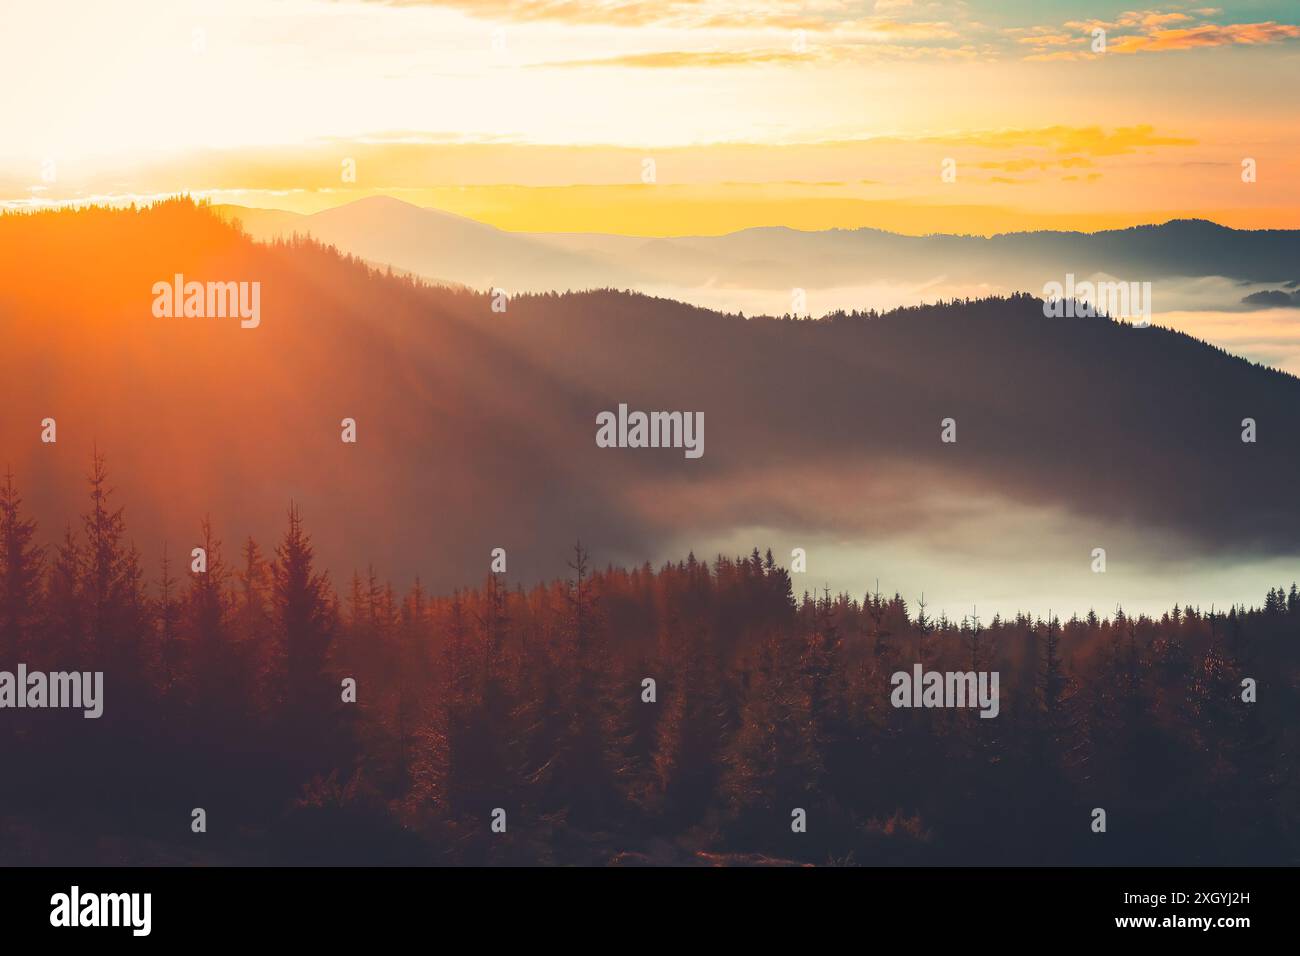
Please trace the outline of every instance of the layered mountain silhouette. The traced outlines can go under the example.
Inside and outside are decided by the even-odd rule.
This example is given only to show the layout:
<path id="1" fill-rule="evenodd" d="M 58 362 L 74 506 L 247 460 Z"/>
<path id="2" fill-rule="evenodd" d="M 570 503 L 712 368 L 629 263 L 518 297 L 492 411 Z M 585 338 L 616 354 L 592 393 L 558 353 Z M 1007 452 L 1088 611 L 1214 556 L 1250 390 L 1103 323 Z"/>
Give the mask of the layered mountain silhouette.
<path id="1" fill-rule="evenodd" d="M 238 220 L 259 240 L 306 234 L 370 261 L 406 270 L 433 280 L 451 280 L 481 290 L 495 285 L 511 292 L 577 290 L 601 286 L 657 292 L 700 304 L 705 290 L 772 290 L 850 288 L 876 283 L 981 287 L 993 290 L 1041 290 L 1047 281 L 1061 281 L 1066 273 L 1113 276 L 1128 281 L 1158 281 L 1176 278 L 1221 277 L 1241 283 L 1278 283 L 1296 280 L 1300 261 L 1300 230 L 1235 230 L 1202 220 L 1175 220 L 1164 224 L 1090 233 L 1041 231 L 984 237 L 945 235 L 912 237 L 871 229 L 808 232 L 781 227 L 755 228 L 715 237 L 643 238 L 610 235 L 510 233 L 469 219 L 383 197 L 372 197 L 311 215 L 225 206 L 221 214 Z M 1215 306 L 1236 307 L 1240 291 Z M 843 297 L 833 297 L 827 308 L 845 304 Z"/>
<path id="2" fill-rule="evenodd" d="M 955 514 L 975 511 L 995 519 L 1007 502 L 1178 541 L 1191 552 L 1225 556 L 1292 554 L 1300 537 L 1300 381 L 1173 332 L 1096 318 L 1045 318 L 1040 300 L 1024 295 L 802 321 L 722 314 L 651 296 L 606 290 L 512 296 L 501 313 L 488 294 L 429 285 L 378 270 L 307 239 L 258 244 L 209 209 L 179 199 L 144 210 L 88 210 L 0 216 L 0 447 L 43 527 L 61 527 L 79 512 L 93 446 L 106 455 L 142 550 L 187 552 L 198 533 L 193 516 L 211 513 L 231 548 L 247 534 L 272 541 L 291 499 L 312 523 L 322 564 L 343 575 L 360 553 L 389 575 L 443 588 L 479 579 L 493 547 L 508 548 L 511 573 L 531 580 L 563 571 L 564 545 L 579 535 L 595 554 L 645 560 L 687 536 L 704 548 L 733 529 L 757 526 L 858 540 L 907 535 L 949 548 Z M 619 407 L 704 413 L 705 454 L 693 461 L 676 448 L 597 448 L 597 414 Z M 249 330 L 230 318 L 156 318 L 151 311 L 154 283 L 187 280 L 261 282 L 261 324 Z M 1296 242 L 1291 234 L 1249 237 L 1196 223 L 1040 242 L 1132 242 L 1178 230 L 1259 250 L 1239 267 L 1280 276 L 1284 263 L 1264 247 Z M 396 208 L 419 234 L 427 213 L 373 201 L 335 212 L 334 219 L 375 212 L 374 250 L 393 239 L 384 223 Z M 517 237 L 443 218 L 509 264 Z M 450 277 L 466 248 L 451 240 L 418 271 Z M 757 250 L 778 231 L 757 231 L 737 238 Z M 357 444 L 339 440 L 344 417 L 357 421 Z M 46 418 L 57 420 L 57 444 L 40 442 Z M 956 421 L 956 443 L 940 441 L 945 418 Z M 1242 442 L 1244 418 L 1257 422 L 1257 442 Z M 967 240 L 915 240 L 921 250 Z M 1032 556 L 1034 540 L 1009 543 Z"/>
<path id="3" fill-rule="evenodd" d="M 627 285 L 650 276 L 636 271 L 612 273 L 610 263 L 540 237 L 507 232 L 477 221 L 437 210 L 421 208 L 389 197 L 375 196 L 306 216 L 278 210 L 262 210 L 228 206 L 216 207 L 222 215 L 239 222 L 254 238 L 265 240 L 306 235 L 373 263 L 392 267 L 438 282 L 452 282 L 483 290 L 497 285 L 512 292 Z"/>

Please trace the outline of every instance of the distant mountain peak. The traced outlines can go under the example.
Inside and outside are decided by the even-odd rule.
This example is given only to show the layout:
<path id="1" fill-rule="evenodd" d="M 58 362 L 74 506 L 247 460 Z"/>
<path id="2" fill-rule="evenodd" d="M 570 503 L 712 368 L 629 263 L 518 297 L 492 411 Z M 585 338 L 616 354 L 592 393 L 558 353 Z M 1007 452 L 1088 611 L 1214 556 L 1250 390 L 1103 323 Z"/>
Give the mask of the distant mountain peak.
<path id="1" fill-rule="evenodd" d="M 343 218 L 360 213 L 369 215 L 400 216 L 409 218 L 426 217 L 432 221 L 454 221 L 486 231 L 500 232 L 499 228 L 475 219 L 433 207 L 424 207 L 389 195 L 375 194 L 317 212 L 311 218 Z"/>
<path id="2" fill-rule="evenodd" d="M 364 207 L 383 207 L 421 209 L 418 205 L 384 194 L 376 194 L 351 201 L 340 206 L 330 208 Z"/>

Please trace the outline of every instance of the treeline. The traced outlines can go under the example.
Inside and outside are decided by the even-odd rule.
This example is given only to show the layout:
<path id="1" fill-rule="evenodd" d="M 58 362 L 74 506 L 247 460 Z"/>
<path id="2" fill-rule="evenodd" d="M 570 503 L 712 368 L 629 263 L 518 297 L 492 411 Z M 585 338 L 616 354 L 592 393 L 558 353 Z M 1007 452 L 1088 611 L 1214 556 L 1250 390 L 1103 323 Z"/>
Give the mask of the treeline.
<path id="1" fill-rule="evenodd" d="M 131 540 L 99 455 L 94 458 L 82 517 L 43 544 L 10 475 L 0 489 L 0 669 L 104 671 L 104 717 L 89 721 L 76 711 L 0 710 L 0 861 L 18 862 L 683 863 L 777 858 L 824 863 L 1296 863 L 1296 647 L 1300 592 L 1274 588 L 1260 609 L 1175 608 L 1158 619 L 1138 615 L 938 619 L 899 596 L 794 593 L 789 575 L 769 554 L 597 570 L 579 544 L 567 579 L 526 589 L 489 574 L 481 587 L 433 596 L 417 583 L 403 594 L 368 570 L 337 587 L 317 566 L 302 515 L 291 506 L 282 538 L 268 553 L 251 538 L 231 547 L 207 519 L 196 529 L 207 570 L 196 573 L 189 545 L 146 562 Z M 893 708 L 889 675 L 919 662 L 928 670 L 999 670 L 1000 716 L 981 720 L 977 710 Z M 204 808 L 208 832 L 191 832 L 192 809 Z M 793 810 L 806 811 L 807 832 L 792 832 Z M 1106 810 L 1106 833 L 1093 833 L 1094 808 Z M 490 828 L 496 810 L 504 811 L 505 833 Z"/>

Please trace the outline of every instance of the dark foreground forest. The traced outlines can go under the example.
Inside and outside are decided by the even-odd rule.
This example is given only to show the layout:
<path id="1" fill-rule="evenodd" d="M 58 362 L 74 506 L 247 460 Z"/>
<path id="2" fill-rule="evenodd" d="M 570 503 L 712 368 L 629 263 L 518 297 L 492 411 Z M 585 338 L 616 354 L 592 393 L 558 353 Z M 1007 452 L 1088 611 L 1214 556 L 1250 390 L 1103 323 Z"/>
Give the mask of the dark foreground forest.
<path id="1" fill-rule="evenodd" d="M 1174 608 L 1157 620 L 1111 611 L 1107 617 L 934 619 L 903 597 L 795 594 L 790 575 L 767 555 L 601 570 L 576 546 L 569 579 L 531 587 L 489 574 L 480 589 L 433 596 L 416 584 L 404 593 L 365 572 L 338 586 L 317 570 L 306 519 L 290 506 L 283 538 L 268 551 L 254 541 L 222 542 L 216 518 L 195 528 L 208 571 L 190 573 L 190 545 L 147 560 L 133 545 L 101 457 L 92 462 L 84 514 L 52 537 L 28 518 L 12 475 L 0 491 L 0 669 L 104 671 L 104 715 L 96 721 L 69 710 L 0 709 L 0 863 L 739 863 L 785 861 L 847 864 L 1297 863 L 1297 656 L 1300 592 L 1273 589 L 1261 608 Z M 1001 673 L 1000 716 L 981 720 L 976 710 L 892 708 L 889 674 L 918 662 L 937 670 L 993 669 Z M 1242 702 L 1244 677 L 1257 681 L 1258 703 Z M 806 810 L 807 832 L 791 832 L 792 809 Z M 1106 833 L 1092 832 L 1093 808 L 1107 811 Z M 193 809 L 206 811 L 206 832 L 192 832 Z M 344 679 L 356 680 L 356 703 L 344 702 Z M 496 809 L 505 810 L 505 833 L 491 831 Z M 644 679 L 655 680 L 655 701 L 645 702 Z"/>

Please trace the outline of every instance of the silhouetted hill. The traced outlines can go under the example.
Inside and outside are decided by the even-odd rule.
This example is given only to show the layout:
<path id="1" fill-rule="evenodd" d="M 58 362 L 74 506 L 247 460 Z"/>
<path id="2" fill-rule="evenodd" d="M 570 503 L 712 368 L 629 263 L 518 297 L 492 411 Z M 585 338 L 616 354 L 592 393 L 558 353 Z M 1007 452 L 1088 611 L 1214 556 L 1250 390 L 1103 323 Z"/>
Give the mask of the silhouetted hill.
<path id="1" fill-rule="evenodd" d="M 106 452 L 139 544 L 152 554 L 166 538 L 176 553 L 193 546 L 195 515 L 221 516 L 218 534 L 232 546 L 248 532 L 270 541 L 290 498 L 315 522 L 320 558 L 340 574 L 361 554 L 400 580 L 418 573 L 436 587 L 477 580 L 495 546 L 509 549 L 511 573 L 531 580 L 562 570 L 563 543 L 579 535 L 596 553 L 638 562 L 686 536 L 700 542 L 753 526 L 856 540 L 910 534 L 941 548 L 1009 547 L 1006 540 L 953 539 L 953 502 L 996 519 L 1005 503 L 1130 528 L 1154 542 L 1177 539 L 1168 556 L 1293 553 L 1300 538 L 1300 380 L 1247 362 L 1180 334 L 1092 318 L 1045 319 L 1039 300 L 1026 295 L 813 321 L 746 319 L 647 296 L 608 291 L 514 297 L 499 314 L 488 296 L 390 277 L 308 241 L 257 245 L 203 208 L 178 201 L 141 211 L 52 212 L 0 218 L 0 316 L 6 345 L 0 370 L 0 447 L 43 526 L 57 527 L 76 514 L 93 444 Z M 152 286 L 178 273 L 189 279 L 261 281 L 261 327 L 241 330 L 236 319 L 154 318 Z M 624 402 L 633 410 L 703 411 L 705 454 L 691 461 L 678 449 L 602 449 L 595 446 L 596 416 Z M 57 418 L 58 444 L 40 443 L 41 420 Z M 339 441 L 345 416 L 358 421 L 358 444 Z M 940 442 L 940 421 L 956 419 L 958 443 Z M 1258 443 L 1240 441 L 1245 417 L 1258 422 Z M 1037 542 L 1025 538 L 1013 548 L 1030 555 Z"/>
<path id="2" fill-rule="evenodd" d="M 554 246 L 542 239 L 513 233 L 446 212 L 418 207 L 389 197 L 374 196 L 305 217 L 277 210 L 260 210 L 229 206 L 218 208 L 221 215 L 238 220 L 251 235 L 260 239 L 288 238 L 296 234 L 311 237 L 373 263 L 393 266 L 429 279 L 458 282 L 480 290 L 500 285 L 510 291 L 594 287 L 611 281 L 605 264 Z"/>
<path id="3" fill-rule="evenodd" d="M 1235 230 L 1202 220 L 1173 220 L 1168 223 L 1092 233 L 1044 231 L 983 237 L 950 235 L 906 236 L 873 229 L 804 231 L 781 227 L 754 228 L 716 237 L 643 238 L 592 234 L 513 234 L 463 218 L 385 198 L 370 198 L 308 216 L 223 206 L 224 215 L 241 218 L 253 236 L 264 239 L 306 233 L 348 252 L 428 277 L 458 281 L 482 289 L 495 284 L 511 292 L 583 289 L 598 286 L 629 287 L 698 302 L 721 289 L 779 290 L 860 287 L 875 283 L 943 283 L 1037 292 L 1049 281 L 1062 281 L 1067 271 L 1081 278 L 1099 273 L 1134 281 L 1156 281 L 1179 277 L 1219 276 L 1242 282 L 1295 281 L 1300 260 L 1300 230 Z M 1213 305 L 1235 306 L 1238 296 Z"/>

